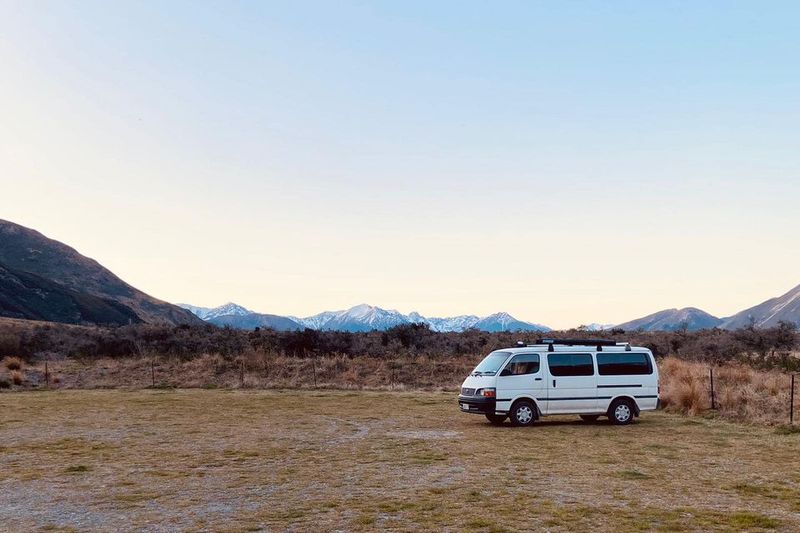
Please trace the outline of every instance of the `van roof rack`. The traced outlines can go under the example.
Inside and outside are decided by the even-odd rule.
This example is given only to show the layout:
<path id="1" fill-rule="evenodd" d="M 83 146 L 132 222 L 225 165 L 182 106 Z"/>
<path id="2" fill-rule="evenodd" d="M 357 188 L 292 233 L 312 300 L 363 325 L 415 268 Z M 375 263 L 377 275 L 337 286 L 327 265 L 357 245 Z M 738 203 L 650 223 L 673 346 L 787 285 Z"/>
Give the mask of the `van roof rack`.
<path id="1" fill-rule="evenodd" d="M 574 346 L 578 345 L 591 346 L 616 346 L 619 344 L 615 341 L 606 339 L 580 339 L 576 338 L 564 339 L 549 339 L 541 338 L 536 341 L 536 344 Z"/>
<path id="2" fill-rule="evenodd" d="M 554 345 L 573 346 L 596 346 L 597 351 L 602 351 L 602 346 L 627 346 L 626 350 L 630 349 L 628 343 L 619 343 L 615 341 L 606 339 L 580 339 L 576 338 L 560 339 L 549 339 L 541 338 L 537 340 L 536 344 L 548 346 L 548 351 L 550 352 L 554 351 Z"/>

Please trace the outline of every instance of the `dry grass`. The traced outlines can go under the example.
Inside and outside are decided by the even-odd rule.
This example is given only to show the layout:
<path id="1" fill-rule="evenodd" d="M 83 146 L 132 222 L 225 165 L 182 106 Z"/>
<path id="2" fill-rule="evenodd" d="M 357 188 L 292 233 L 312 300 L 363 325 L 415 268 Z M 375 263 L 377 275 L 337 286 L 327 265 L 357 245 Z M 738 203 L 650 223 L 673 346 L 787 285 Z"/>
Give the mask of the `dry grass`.
<path id="1" fill-rule="evenodd" d="M 257 389 L 332 389 L 355 390 L 455 390 L 481 357 L 468 355 L 446 358 L 398 356 L 394 358 L 354 357 L 339 355 L 304 358 L 249 352 L 237 358 L 225 358 L 217 354 L 205 354 L 189 359 L 152 356 L 124 358 L 70 359 L 49 362 L 50 388 L 73 389 L 119 388 L 128 389 L 154 388 Z M 755 423 L 780 424 L 788 422 L 790 375 L 775 371 L 763 371 L 740 365 L 715 366 L 716 416 Z M 711 408 L 709 365 L 669 357 L 660 361 L 662 402 L 669 411 L 696 416 L 706 416 Z M 45 385 L 44 365 L 40 363 L 19 371 L 22 380 L 11 379 L 17 387 L 38 388 Z M 796 410 L 800 418 L 800 387 L 798 387 Z"/>
<path id="2" fill-rule="evenodd" d="M 575 417 L 560 417 L 527 429 L 491 426 L 481 417 L 458 413 L 453 393 L 409 392 L 152 390 L 148 391 L 63 391 L 0 395 L 0 523 L 6 531 L 30 531 L 40 529 L 110 530 L 316 531 L 423 530 L 529 531 L 752 530 L 800 530 L 800 474 L 796 468 L 800 434 L 777 434 L 772 429 L 664 413 L 646 413 L 637 424 L 625 427 L 582 423 Z"/>
<path id="3" fill-rule="evenodd" d="M 776 371 L 763 371 L 740 365 L 726 365 L 714 367 L 715 406 L 720 416 L 735 420 L 773 424 L 789 422 L 790 376 Z M 667 410 L 685 414 L 696 415 L 708 412 L 711 408 L 709 364 L 689 362 L 670 357 L 663 360 L 660 366 L 661 371 L 662 403 Z"/>
<path id="4" fill-rule="evenodd" d="M 136 388 L 155 387 L 195 388 L 292 388 L 398 390 L 414 389 L 431 390 L 456 389 L 481 357 L 467 356 L 444 360 L 425 356 L 384 359 L 365 356 L 354 358 L 338 355 L 304 358 L 256 353 L 248 353 L 236 359 L 227 359 L 217 354 L 203 354 L 190 359 L 171 357 L 102 358 L 89 360 L 71 359 L 50 362 L 51 385 L 72 389 L 111 388 Z M 27 368 L 27 377 L 33 386 L 44 384 L 44 368 L 42 363 Z"/>

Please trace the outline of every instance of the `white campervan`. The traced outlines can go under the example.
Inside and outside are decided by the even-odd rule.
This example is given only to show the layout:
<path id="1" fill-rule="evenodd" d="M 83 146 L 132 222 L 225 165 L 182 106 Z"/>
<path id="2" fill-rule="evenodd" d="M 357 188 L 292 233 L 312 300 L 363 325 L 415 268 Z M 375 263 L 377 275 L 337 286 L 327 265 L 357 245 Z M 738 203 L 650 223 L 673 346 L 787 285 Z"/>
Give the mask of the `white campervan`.
<path id="1" fill-rule="evenodd" d="M 464 381 L 458 401 L 462 412 L 482 414 L 493 424 L 501 424 L 509 417 L 513 426 L 529 426 L 541 416 L 552 415 L 579 414 L 583 420 L 594 421 L 600 416 L 607 416 L 614 424 L 629 424 L 643 411 L 657 409 L 659 402 L 658 369 L 650 349 L 607 340 L 577 339 L 541 339 L 529 346 L 519 342 L 516 347 L 494 351 L 485 357 Z"/>

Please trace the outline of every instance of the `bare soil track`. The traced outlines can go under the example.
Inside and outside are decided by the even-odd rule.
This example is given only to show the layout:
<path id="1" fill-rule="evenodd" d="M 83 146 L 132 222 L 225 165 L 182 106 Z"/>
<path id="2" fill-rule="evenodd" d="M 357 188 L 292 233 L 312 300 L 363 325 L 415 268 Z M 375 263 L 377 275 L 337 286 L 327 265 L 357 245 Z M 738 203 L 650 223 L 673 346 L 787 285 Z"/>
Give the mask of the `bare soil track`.
<path id="1" fill-rule="evenodd" d="M 620 428 L 601 421 L 589 425 L 572 416 L 550 419 L 527 429 L 491 426 L 482 417 L 459 414 L 453 394 L 429 392 L 260 391 L 186 390 L 143 391 L 97 390 L 0 394 L 0 530 L 284 531 L 425 530 L 525 531 L 534 529 L 555 531 L 700 530 L 800 530 L 800 433 L 662 413 L 646 413 L 633 425 Z"/>

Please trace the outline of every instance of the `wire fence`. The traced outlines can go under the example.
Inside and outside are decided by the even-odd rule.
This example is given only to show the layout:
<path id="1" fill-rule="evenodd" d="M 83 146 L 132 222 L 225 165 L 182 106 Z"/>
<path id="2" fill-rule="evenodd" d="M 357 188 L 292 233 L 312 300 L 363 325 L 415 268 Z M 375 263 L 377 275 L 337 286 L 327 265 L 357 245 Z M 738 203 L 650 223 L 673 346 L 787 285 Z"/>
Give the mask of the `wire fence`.
<path id="1" fill-rule="evenodd" d="M 277 355 L 225 358 L 215 355 L 205 355 L 189 359 L 150 355 L 137 358 L 45 361 L 14 372 L 22 377 L 11 383 L 22 388 L 74 389 L 121 388 L 332 389 L 413 390 L 458 390 L 463 379 L 474 366 L 476 358 L 471 356 L 453 358 L 411 357 L 397 358 L 353 357 L 338 355 L 300 357 Z M 797 424 L 797 375 L 770 371 L 761 371 L 741 366 L 710 366 L 673 359 L 661 362 L 661 400 L 667 410 L 692 414 L 710 411 L 731 419 Z M 0 367 L 0 388 L 4 380 Z"/>

